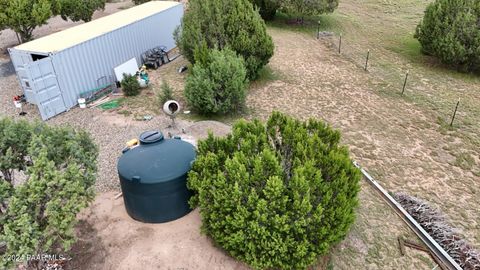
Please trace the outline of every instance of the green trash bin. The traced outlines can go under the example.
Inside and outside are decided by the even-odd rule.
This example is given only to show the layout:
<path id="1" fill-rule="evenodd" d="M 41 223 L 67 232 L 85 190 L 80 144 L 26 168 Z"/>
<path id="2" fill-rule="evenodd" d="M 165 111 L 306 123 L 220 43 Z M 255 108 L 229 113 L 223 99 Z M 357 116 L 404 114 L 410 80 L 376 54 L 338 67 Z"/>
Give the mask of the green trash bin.
<path id="1" fill-rule="evenodd" d="M 141 134 L 139 140 L 139 145 L 123 153 L 118 162 L 118 172 L 125 206 L 128 214 L 135 220 L 150 223 L 159 223 L 171 221 L 180 218 L 191 211 L 188 202 L 192 194 L 186 187 L 187 175 L 196 156 L 196 152 L 194 146 L 180 139 L 165 139 L 162 133 L 158 131 L 149 131 Z"/>

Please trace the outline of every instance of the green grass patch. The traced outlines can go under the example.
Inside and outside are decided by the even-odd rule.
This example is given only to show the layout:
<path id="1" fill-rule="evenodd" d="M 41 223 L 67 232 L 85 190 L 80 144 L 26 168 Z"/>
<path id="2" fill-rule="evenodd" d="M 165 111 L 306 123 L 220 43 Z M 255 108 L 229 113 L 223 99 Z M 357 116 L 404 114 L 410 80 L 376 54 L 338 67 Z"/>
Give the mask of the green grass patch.
<path id="1" fill-rule="evenodd" d="M 480 74 L 470 73 L 468 73 L 456 70 L 450 67 L 444 65 L 440 65 L 442 66 L 437 67 L 435 71 L 443 74 L 447 76 L 450 76 L 456 79 L 465 81 L 471 83 L 480 83 Z"/>
<path id="2" fill-rule="evenodd" d="M 118 108 L 123 104 L 123 99 L 116 99 L 109 101 L 98 106 L 102 109 L 105 110 L 110 110 Z"/>
<path id="3" fill-rule="evenodd" d="M 264 67 L 260 71 L 256 80 L 251 82 L 252 86 L 262 86 L 272 81 L 279 80 L 281 77 L 280 73 L 272 68 L 272 67 L 268 65 Z"/>
<path id="4" fill-rule="evenodd" d="M 442 63 L 436 57 L 423 54 L 421 45 L 419 41 L 413 37 L 413 34 L 410 34 L 402 36 L 395 36 L 391 41 L 392 45 L 385 45 L 386 49 L 396 53 L 415 64 L 419 64 L 425 67 L 430 68 L 430 70 L 425 70 L 428 71 L 441 74 L 445 76 L 450 76 L 456 79 L 467 81 L 467 82 L 480 83 L 480 78 L 479 74 L 469 73 L 463 72 Z"/>
<path id="5" fill-rule="evenodd" d="M 130 111 L 134 114 L 144 115 L 149 114 L 160 114 L 162 110 L 155 95 L 154 89 L 151 87 L 144 89 L 142 89 L 140 94 L 136 96 L 127 97 L 122 101 L 121 105 L 123 105 L 122 108 Z"/>
<path id="6" fill-rule="evenodd" d="M 455 130 L 453 126 L 450 125 L 450 123 L 447 123 L 447 119 L 445 119 L 442 117 L 438 116 L 437 119 L 437 124 L 439 124 L 439 132 L 444 135 L 446 135 L 450 133 L 450 132 Z"/>
<path id="7" fill-rule="evenodd" d="M 376 246 L 374 247 L 370 247 L 368 250 L 367 256 L 366 256 L 365 260 L 370 263 L 375 262 L 375 261 L 380 259 L 381 257 L 379 249 L 380 248 Z"/>
<path id="8" fill-rule="evenodd" d="M 326 268 L 328 270 L 334 270 L 334 267 L 333 260 L 329 260 Z"/>
<path id="9" fill-rule="evenodd" d="M 399 54 L 404 57 L 414 62 L 425 61 L 425 55 L 421 51 L 421 45 L 418 40 L 413 37 L 413 35 L 406 35 L 397 38 L 394 42 L 396 44 L 393 46 L 387 46 L 387 49 L 394 52 Z"/>
<path id="10" fill-rule="evenodd" d="M 204 115 L 200 114 L 193 110 L 191 110 L 189 114 L 182 113 L 177 116 L 180 118 L 189 121 L 193 122 L 204 121 L 216 121 L 221 122 L 225 124 L 232 125 L 237 121 L 241 119 L 248 119 L 254 112 L 248 107 L 243 109 L 243 111 L 223 115 L 219 114 L 214 114 Z M 184 108 L 183 111 L 188 111 L 190 108 Z"/>
<path id="11" fill-rule="evenodd" d="M 130 116 L 132 113 L 131 111 L 127 110 L 121 110 L 117 112 L 119 113 L 117 114 L 124 115 L 126 117 Z"/>
<path id="12" fill-rule="evenodd" d="M 183 119 L 194 122 L 203 121 L 216 121 L 231 125 L 236 121 L 243 118 L 248 114 L 246 113 L 231 114 L 225 115 L 202 115 L 195 112 L 191 112 L 190 114 L 182 114 L 178 116 L 182 119 Z"/>
<path id="13" fill-rule="evenodd" d="M 469 153 L 463 152 L 457 155 L 456 154 L 456 159 L 454 165 L 461 168 L 465 170 L 471 170 L 475 164 L 475 160 L 474 159 Z"/>
<path id="14" fill-rule="evenodd" d="M 338 14 L 325 14 L 318 16 L 304 17 L 304 21 L 303 24 L 298 24 L 294 22 L 298 17 L 281 12 L 277 12 L 275 19 L 271 21 L 267 21 L 267 26 L 274 28 L 279 28 L 299 32 L 315 34 L 318 29 L 322 31 L 341 32 L 342 28 L 342 25 L 339 19 Z"/>

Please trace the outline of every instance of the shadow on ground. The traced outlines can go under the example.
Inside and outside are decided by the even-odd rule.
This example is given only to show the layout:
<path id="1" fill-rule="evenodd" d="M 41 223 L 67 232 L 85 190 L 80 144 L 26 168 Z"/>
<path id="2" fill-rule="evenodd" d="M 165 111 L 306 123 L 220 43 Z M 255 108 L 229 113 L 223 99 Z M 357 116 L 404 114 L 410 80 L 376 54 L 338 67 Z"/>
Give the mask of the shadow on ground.
<path id="1" fill-rule="evenodd" d="M 74 244 L 70 252 L 71 261 L 67 265 L 66 270 L 89 269 L 101 269 L 107 255 L 107 251 L 102 242 L 95 227 L 89 222 L 85 220 L 80 220 L 76 227 L 79 237 L 78 241 Z"/>
<path id="2" fill-rule="evenodd" d="M 10 60 L 6 61 L 0 60 L 0 77 L 7 77 L 13 75 L 15 72 L 14 66 Z"/>

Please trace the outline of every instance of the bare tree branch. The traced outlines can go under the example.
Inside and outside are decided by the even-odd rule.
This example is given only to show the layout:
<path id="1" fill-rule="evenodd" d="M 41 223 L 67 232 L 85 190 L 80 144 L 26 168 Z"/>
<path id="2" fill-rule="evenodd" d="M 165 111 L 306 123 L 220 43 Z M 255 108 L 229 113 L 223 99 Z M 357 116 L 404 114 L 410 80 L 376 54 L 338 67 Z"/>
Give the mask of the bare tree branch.
<path id="1" fill-rule="evenodd" d="M 433 238 L 464 270 L 480 270 L 480 251 L 476 250 L 473 246 L 466 242 L 461 235 L 458 229 L 452 227 L 447 221 L 444 215 L 437 209 L 431 206 L 426 202 L 418 198 L 402 193 L 397 193 L 393 196 L 404 208 Z"/>

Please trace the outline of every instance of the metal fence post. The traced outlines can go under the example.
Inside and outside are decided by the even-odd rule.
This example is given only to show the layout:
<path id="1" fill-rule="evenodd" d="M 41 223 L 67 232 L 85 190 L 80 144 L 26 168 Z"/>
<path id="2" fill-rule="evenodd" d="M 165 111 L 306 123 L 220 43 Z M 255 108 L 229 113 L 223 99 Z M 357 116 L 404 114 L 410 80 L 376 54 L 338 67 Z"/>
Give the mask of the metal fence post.
<path id="1" fill-rule="evenodd" d="M 409 74 L 409 71 L 407 71 L 405 78 L 404 85 L 403 83 L 402 95 L 401 93 L 402 97 L 404 95 L 404 91 L 405 91 L 408 78 Z"/>
<path id="2" fill-rule="evenodd" d="M 460 99 L 459 99 L 456 105 L 451 121 L 450 126 L 454 126 L 453 125 L 456 115 L 459 105 L 460 101 Z"/>
<path id="3" fill-rule="evenodd" d="M 370 54 L 370 50 L 368 50 L 366 60 L 365 66 L 364 70 L 367 71 L 368 67 L 368 63 Z"/>
<path id="4" fill-rule="evenodd" d="M 342 39 L 342 34 L 340 34 L 339 39 L 338 53 L 341 54 Z"/>

